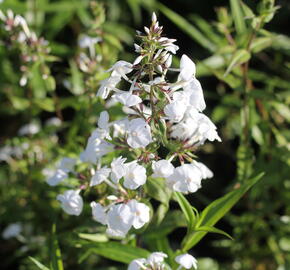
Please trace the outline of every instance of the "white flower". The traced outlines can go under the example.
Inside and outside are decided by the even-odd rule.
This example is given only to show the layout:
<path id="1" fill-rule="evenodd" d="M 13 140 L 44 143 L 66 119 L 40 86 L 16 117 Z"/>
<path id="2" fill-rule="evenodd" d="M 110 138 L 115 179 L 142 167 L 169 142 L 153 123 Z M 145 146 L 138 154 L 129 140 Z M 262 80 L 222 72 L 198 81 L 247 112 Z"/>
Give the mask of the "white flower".
<path id="1" fill-rule="evenodd" d="M 181 140 L 185 140 L 192 137 L 194 133 L 197 128 L 197 120 L 193 118 L 186 118 L 185 120 L 179 123 L 171 128 L 171 137 L 180 139 Z"/>
<path id="2" fill-rule="evenodd" d="M 195 135 L 196 139 L 197 140 L 198 140 L 200 144 L 202 144 L 207 140 L 212 141 L 216 140 L 221 141 L 221 139 L 218 135 L 217 131 L 215 130 L 217 129 L 216 127 L 209 118 L 205 115 L 200 113 L 198 116 L 198 128 Z"/>
<path id="3" fill-rule="evenodd" d="M 70 215 L 74 215 L 78 216 L 82 212 L 83 204 L 83 200 L 81 196 L 79 194 L 80 191 L 78 189 L 77 191 L 73 190 L 66 190 L 63 195 L 58 195 L 57 198 L 61 203 L 61 206 L 64 211 L 68 214 Z"/>
<path id="4" fill-rule="evenodd" d="M 170 44 L 165 47 L 165 51 L 166 50 L 174 54 L 176 54 L 176 52 L 179 48 L 180 47 L 176 45 L 171 43 L 172 44 Z"/>
<path id="5" fill-rule="evenodd" d="M 107 130 L 108 128 L 109 119 L 109 115 L 107 111 L 102 111 L 100 114 L 100 116 L 98 120 L 98 126 L 99 128 Z"/>
<path id="6" fill-rule="evenodd" d="M 140 97 L 129 92 L 123 92 L 114 95 L 114 98 L 124 105 L 129 107 L 134 106 L 142 102 L 142 99 Z"/>
<path id="7" fill-rule="evenodd" d="M 48 126 L 60 127 L 62 123 L 62 121 L 57 117 L 52 117 L 45 121 L 45 125 Z"/>
<path id="8" fill-rule="evenodd" d="M 135 270 L 146 269 L 145 265 L 146 261 L 146 259 L 144 258 L 138 258 L 140 259 L 136 259 L 132 261 L 129 265 L 127 270 Z"/>
<path id="9" fill-rule="evenodd" d="M 79 46 L 82 48 L 90 48 L 90 47 L 95 45 L 97 43 L 101 41 L 101 38 L 97 37 L 91 37 L 86 35 L 82 35 L 80 39 L 79 40 Z"/>
<path id="10" fill-rule="evenodd" d="M 179 192 L 186 193 L 192 193 L 197 191 L 201 186 L 202 175 L 200 169 L 190 164 L 183 164 L 182 166 L 176 167 L 173 174 L 167 178 L 167 185 L 172 189 Z"/>
<path id="11" fill-rule="evenodd" d="M 160 160 L 156 162 L 154 162 L 152 163 L 152 167 L 154 174 L 153 172 L 152 177 L 161 177 L 166 178 L 173 174 L 174 170 L 174 166 L 167 160 Z"/>
<path id="12" fill-rule="evenodd" d="M 196 166 L 201 172 L 202 178 L 203 179 L 211 178 L 213 177 L 213 173 L 207 166 L 200 162 L 194 161 L 193 160 L 192 165 Z"/>
<path id="13" fill-rule="evenodd" d="M 112 236 L 121 237 L 125 237 L 125 236 L 131 228 L 134 217 L 129 206 L 125 204 L 119 204 L 117 205 L 113 205 L 108 212 L 107 217 L 107 224 L 108 226 L 107 233 Z"/>
<path id="14" fill-rule="evenodd" d="M 164 108 L 164 112 L 167 118 L 168 119 L 173 122 L 180 122 L 182 119 L 186 110 L 187 106 L 183 100 L 176 100 L 171 103 L 167 104 Z"/>
<path id="15" fill-rule="evenodd" d="M 155 266 L 157 266 L 163 263 L 164 259 L 168 257 L 165 253 L 161 252 L 153 252 L 147 259 L 147 263 L 154 267 Z"/>
<path id="16" fill-rule="evenodd" d="M 124 176 L 126 172 L 126 168 L 124 164 L 124 163 L 126 160 L 126 158 L 122 158 L 122 156 L 121 156 L 116 159 L 113 160 L 111 164 L 111 178 L 113 182 L 118 183 L 119 179 L 120 179 Z"/>
<path id="17" fill-rule="evenodd" d="M 124 74 L 130 73 L 132 70 L 132 64 L 128 62 L 121 60 L 119 61 L 118 61 L 107 71 L 112 71 L 112 72 L 111 76 L 117 76 L 122 77 L 126 79 L 127 79 L 127 76 Z"/>
<path id="18" fill-rule="evenodd" d="M 62 170 L 66 172 L 70 172 L 74 170 L 73 169 L 76 163 L 76 159 L 72 158 L 64 157 L 60 162 L 60 164 L 58 168 L 58 169 Z"/>
<path id="19" fill-rule="evenodd" d="M 106 167 L 105 167 L 103 168 L 102 168 L 96 171 L 94 175 L 92 177 L 90 182 L 90 186 L 100 185 L 98 184 L 100 184 L 108 178 L 111 172 L 111 169 L 110 169 Z"/>
<path id="20" fill-rule="evenodd" d="M 130 121 L 129 125 L 127 142 L 132 148 L 136 148 L 145 147 L 150 143 L 152 142 L 151 131 L 150 126 L 146 123 L 144 119 L 138 118 Z"/>
<path id="21" fill-rule="evenodd" d="M 124 136 L 126 132 L 127 131 L 129 126 L 129 122 L 128 118 L 123 118 L 125 119 L 118 120 L 113 122 L 113 137 Z"/>
<path id="22" fill-rule="evenodd" d="M 131 199 L 127 205 L 130 207 L 132 213 L 133 213 L 134 218 L 133 220 L 133 224 L 132 224 L 135 229 L 138 229 L 144 226 L 144 224 L 149 222 L 150 216 L 150 209 L 146 204 L 142 203 L 140 203 L 134 199 L 132 201 Z"/>
<path id="23" fill-rule="evenodd" d="M 188 140 L 187 145 L 199 144 L 199 145 L 203 144 L 207 140 L 213 141 L 216 140 L 221 141 L 216 130 L 217 128 L 207 116 L 201 113 L 198 113 L 196 109 L 192 107 L 186 111 L 184 119 L 179 123 L 171 128 L 171 137 L 180 139 L 181 140 Z"/>
<path id="24" fill-rule="evenodd" d="M 126 172 L 124 176 L 124 186 L 129 189 L 133 189 L 132 190 L 136 189 L 140 186 L 146 183 L 146 170 L 143 166 L 139 165 L 138 165 L 136 161 L 132 161 L 134 162 L 127 163 L 126 166 Z"/>
<path id="25" fill-rule="evenodd" d="M 108 78 L 103 80 L 101 83 L 101 85 L 98 91 L 97 96 L 99 96 L 104 99 L 106 99 L 108 96 L 111 90 L 114 90 L 116 86 L 121 80 L 122 79 L 118 76 L 112 76 Z"/>
<path id="26" fill-rule="evenodd" d="M 94 220 L 104 225 L 108 224 L 107 223 L 107 216 L 105 210 L 105 208 L 100 204 L 95 202 L 91 202 L 90 207 L 91 205 L 92 211 L 92 215 Z"/>
<path id="27" fill-rule="evenodd" d="M 22 230 L 22 227 L 20 223 L 13 223 L 11 224 L 10 224 L 6 227 L 2 233 L 2 237 L 5 239 L 7 239 L 19 236 Z"/>
<path id="28" fill-rule="evenodd" d="M 197 261 L 192 255 L 185 253 L 187 254 L 182 254 L 176 257 L 175 260 L 176 262 L 186 269 L 191 269 L 193 267 L 195 269 L 197 269 Z"/>
<path id="29" fill-rule="evenodd" d="M 39 132 L 40 131 L 40 127 L 39 124 L 35 123 L 32 122 L 32 123 L 27 124 L 23 126 L 19 129 L 18 134 L 22 136 L 25 135 L 33 135 Z"/>
<path id="30" fill-rule="evenodd" d="M 100 130 L 96 129 L 89 138 L 85 150 L 81 153 L 80 158 L 83 162 L 89 162 L 95 164 L 96 164 L 98 159 L 103 156 L 112 151 L 113 149 L 113 145 L 103 140 L 104 133 L 99 131 Z"/>
<path id="31" fill-rule="evenodd" d="M 186 54 L 182 55 L 180 62 L 180 73 L 178 79 L 178 81 L 183 80 L 181 81 L 186 81 L 186 82 L 191 80 L 195 75 L 196 71 L 196 67 L 194 63 Z"/>
<path id="32" fill-rule="evenodd" d="M 48 185 L 52 186 L 56 186 L 57 185 L 61 182 L 68 177 L 68 176 L 67 172 L 61 169 L 57 169 L 55 173 L 45 181 L 49 184 Z M 46 173 L 48 172 L 47 170 Z"/>
<path id="33" fill-rule="evenodd" d="M 203 111 L 206 107 L 202 88 L 200 82 L 195 78 L 193 78 L 188 84 L 183 87 L 185 93 L 188 95 L 189 103 L 191 105 L 197 110 L 200 112 Z"/>

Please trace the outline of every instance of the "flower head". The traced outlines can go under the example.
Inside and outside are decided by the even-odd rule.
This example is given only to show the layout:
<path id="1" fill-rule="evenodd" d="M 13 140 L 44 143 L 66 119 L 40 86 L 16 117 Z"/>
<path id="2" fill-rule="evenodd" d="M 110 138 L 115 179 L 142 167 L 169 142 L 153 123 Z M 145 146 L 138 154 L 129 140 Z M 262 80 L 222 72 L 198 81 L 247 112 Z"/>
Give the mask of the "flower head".
<path id="1" fill-rule="evenodd" d="M 136 163 L 138 162 L 134 161 L 133 162 L 127 163 L 125 169 L 126 167 L 126 171 L 124 177 L 124 186 L 129 189 L 136 189 L 140 186 L 145 184 L 147 178 L 146 175 L 146 169 L 142 166 Z"/>
<path id="2" fill-rule="evenodd" d="M 136 119 L 131 120 L 129 124 L 128 135 L 127 142 L 132 148 L 136 148 L 145 147 L 150 143 L 152 142 L 151 130 L 149 125 L 145 122 L 145 120 L 140 118 L 136 118 Z"/>
<path id="3" fill-rule="evenodd" d="M 197 261 L 192 255 L 185 253 L 187 254 L 182 254 L 176 257 L 175 260 L 176 262 L 186 269 L 190 269 L 192 268 L 197 269 Z"/>
<path id="4" fill-rule="evenodd" d="M 81 196 L 79 194 L 79 190 L 68 190 L 63 193 L 65 194 L 59 195 L 57 197 L 57 201 L 58 199 L 61 203 L 61 206 L 64 211 L 68 214 L 70 215 L 74 215 L 79 216 L 82 211 L 83 207 L 83 200 Z"/>

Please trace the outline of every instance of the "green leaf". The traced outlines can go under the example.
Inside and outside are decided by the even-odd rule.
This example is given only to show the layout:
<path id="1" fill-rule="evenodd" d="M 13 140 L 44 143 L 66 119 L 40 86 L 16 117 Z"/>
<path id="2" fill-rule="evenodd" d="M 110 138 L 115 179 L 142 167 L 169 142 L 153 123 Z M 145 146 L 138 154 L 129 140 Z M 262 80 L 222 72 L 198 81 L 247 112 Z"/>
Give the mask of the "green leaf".
<path id="1" fill-rule="evenodd" d="M 158 2 L 157 6 L 161 12 L 180 28 L 180 29 L 186 33 L 194 40 L 207 49 L 211 52 L 215 52 L 216 48 L 216 45 L 206 38 L 203 33 L 202 33 L 185 19 L 180 15 L 171 10 L 162 4 Z"/>
<path id="2" fill-rule="evenodd" d="M 188 224 L 188 228 L 193 228 L 195 220 L 196 220 L 195 212 L 193 210 L 191 205 L 183 195 L 182 193 L 178 192 L 174 192 L 174 194 L 181 209 L 186 219 Z"/>
<path id="3" fill-rule="evenodd" d="M 53 224 L 52 229 L 51 242 L 50 247 L 51 265 L 51 269 L 54 270 L 64 270 L 61 256 L 61 252 L 59 246 L 56 234 L 56 226 L 57 225 Z"/>
<path id="4" fill-rule="evenodd" d="M 168 202 L 172 194 L 171 190 L 166 187 L 165 180 L 160 178 L 153 178 L 149 177 L 146 183 L 145 189 L 146 187 L 146 192 L 153 198 L 165 204 L 168 204 Z"/>
<path id="5" fill-rule="evenodd" d="M 248 51 L 244 49 L 239 49 L 241 50 L 238 50 L 234 53 L 227 69 L 224 75 L 225 76 L 227 76 L 229 72 L 231 72 L 234 67 L 241 64 L 246 62 L 250 59 L 251 55 Z"/>
<path id="6" fill-rule="evenodd" d="M 230 3 L 231 11 L 235 26 L 237 33 L 240 34 L 244 33 L 246 31 L 246 27 L 243 14 L 242 12 L 241 3 L 240 5 L 240 0 L 230 0 Z"/>
<path id="7" fill-rule="evenodd" d="M 51 98 L 44 98 L 42 99 L 37 99 L 33 100 L 33 103 L 40 108 L 45 111 L 52 112 L 54 112 L 55 108 L 53 99 Z"/>
<path id="8" fill-rule="evenodd" d="M 78 68 L 76 64 L 72 59 L 69 63 L 70 65 L 70 69 L 72 77 L 71 78 L 72 85 L 72 89 L 70 89 L 73 94 L 78 95 L 83 94 L 84 92 L 84 88 L 82 75 Z"/>
<path id="9" fill-rule="evenodd" d="M 51 270 L 49 268 L 44 265 L 34 258 L 30 256 L 28 257 L 39 269 L 44 270 Z"/>
<path id="10" fill-rule="evenodd" d="M 203 226 L 208 226 L 212 227 L 231 209 L 248 190 L 261 179 L 264 174 L 265 173 L 261 173 L 256 176 L 252 178 L 247 181 L 239 188 L 230 192 L 224 196 L 216 200 L 206 207 L 203 211 L 197 223 L 196 227 L 199 228 Z M 194 232 L 183 242 L 182 247 L 183 251 L 187 251 L 197 244 L 207 233 L 203 231 L 201 232 Z"/>
<path id="11" fill-rule="evenodd" d="M 273 42 L 273 37 L 269 36 L 271 37 L 265 37 L 257 38 L 251 43 L 250 50 L 251 51 L 254 53 L 257 53 L 271 46 Z"/>
<path id="12" fill-rule="evenodd" d="M 29 99 L 28 101 L 26 98 L 19 97 L 15 95 L 9 95 L 9 98 L 13 106 L 16 110 L 23 110 L 27 109 L 30 105 Z"/>
<path id="13" fill-rule="evenodd" d="M 104 234 L 87 234 L 81 233 L 77 235 L 79 236 L 79 237 L 83 239 L 88 240 L 95 242 L 107 242 L 109 241 L 108 237 Z"/>
<path id="14" fill-rule="evenodd" d="M 201 226 L 199 227 L 194 229 L 194 231 L 199 232 L 204 232 L 215 233 L 223 235 L 227 237 L 232 240 L 234 239 L 227 233 L 222 230 L 219 229 L 214 227 L 208 226 Z"/>
<path id="15" fill-rule="evenodd" d="M 90 247 L 87 253 L 86 257 L 93 253 L 97 254 L 109 259 L 120 262 L 128 264 L 129 263 L 133 260 L 139 258 L 145 258 L 149 256 L 150 252 L 144 249 L 132 246 L 122 244 L 118 242 L 110 242 L 106 243 L 98 243 L 93 245 L 89 245 Z M 82 260 L 84 259 L 83 257 Z"/>

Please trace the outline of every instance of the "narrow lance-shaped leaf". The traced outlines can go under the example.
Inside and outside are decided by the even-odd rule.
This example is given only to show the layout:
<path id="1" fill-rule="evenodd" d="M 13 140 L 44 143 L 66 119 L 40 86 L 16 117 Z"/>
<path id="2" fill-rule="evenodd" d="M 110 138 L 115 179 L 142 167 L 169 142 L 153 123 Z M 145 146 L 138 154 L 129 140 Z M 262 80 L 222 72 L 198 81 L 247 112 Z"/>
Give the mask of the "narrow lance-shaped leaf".
<path id="1" fill-rule="evenodd" d="M 179 205 L 181 209 L 184 214 L 188 224 L 188 228 L 190 229 L 193 228 L 194 223 L 196 218 L 195 215 L 194 211 L 193 211 L 192 207 L 185 197 L 179 192 L 174 192 L 176 198 Z"/>
<path id="2" fill-rule="evenodd" d="M 251 55 L 248 51 L 244 49 L 239 49 L 241 50 L 237 50 L 232 57 L 232 58 L 226 71 L 224 75 L 225 76 L 227 76 L 228 73 L 231 72 L 234 67 L 241 64 L 246 62 L 250 59 Z"/>
<path id="3" fill-rule="evenodd" d="M 84 246 L 84 247 L 88 247 L 88 249 L 86 253 L 86 257 L 90 255 L 91 254 L 97 254 L 109 259 L 120 262 L 128 264 L 129 263 L 133 260 L 139 258 L 145 258 L 149 256 L 150 252 L 144 249 L 132 246 L 122 244 L 118 242 L 110 242 L 106 243 L 96 243 Z M 82 257 L 80 261 L 82 261 L 86 258 Z"/>
<path id="4" fill-rule="evenodd" d="M 49 268 L 44 265 L 34 258 L 29 256 L 28 258 L 40 269 L 43 270 L 51 270 Z"/>
<path id="5" fill-rule="evenodd" d="M 52 229 L 51 243 L 50 247 L 51 265 L 51 269 L 54 270 L 64 270 L 61 256 L 61 252 L 59 246 L 56 234 L 56 226 L 54 223 Z"/>
<path id="6" fill-rule="evenodd" d="M 224 196 L 216 200 L 204 209 L 196 225 L 196 228 L 199 228 L 203 226 L 207 226 L 212 227 L 231 209 L 248 190 L 256 183 L 261 179 L 264 174 L 263 172 L 258 175 L 250 179 L 243 185 L 238 189 L 234 190 L 230 192 Z M 185 241 L 183 241 L 182 246 L 182 251 L 186 251 L 190 249 L 198 243 L 207 233 L 203 231 L 201 232 L 193 232 L 190 237 L 186 237 Z"/>
<path id="7" fill-rule="evenodd" d="M 244 19 L 243 13 L 240 2 L 239 0 L 230 0 L 230 4 L 231 10 L 233 16 L 234 22 L 236 29 L 237 33 L 240 34 L 244 33 L 246 29 L 246 27 Z"/>
<path id="8" fill-rule="evenodd" d="M 215 233 L 223 235 L 227 237 L 232 240 L 234 239 L 227 233 L 222 230 L 219 229 L 215 227 L 207 226 L 201 226 L 199 227 L 194 229 L 195 232 L 204 232 Z"/>

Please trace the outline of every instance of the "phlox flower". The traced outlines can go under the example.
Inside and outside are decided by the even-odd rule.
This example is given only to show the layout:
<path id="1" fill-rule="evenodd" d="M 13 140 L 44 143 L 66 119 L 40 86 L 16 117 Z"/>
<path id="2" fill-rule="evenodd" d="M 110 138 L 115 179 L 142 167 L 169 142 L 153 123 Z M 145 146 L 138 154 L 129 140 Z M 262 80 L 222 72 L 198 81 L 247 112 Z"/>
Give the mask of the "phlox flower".
<path id="1" fill-rule="evenodd" d="M 144 224 L 149 222 L 150 216 L 150 209 L 147 205 L 143 203 L 139 203 L 137 200 L 133 199 L 134 200 L 130 200 L 128 204 L 127 204 L 130 208 L 133 215 L 133 220 L 132 224 L 135 229 L 138 229 L 144 226 Z"/>
<path id="2" fill-rule="evenodd" d="M 173 174 L 174 170 L 174 166 L 167 160 L 160 160 L 156 162 L 154 162 L 153 161 L 152 166 L 153 172 L 152 177 L 161 177 L 166 178 Z"/>
<path id="3" fill-rule="evenodd" d="M 193 166 L 190 164 L 184 164 L 180 166 L 175 168 L 174 173 L 167 178 L 167 184 L 172 190 L 180 192 L 187 194 L 188 193 L 193 193 L 197 191 L 201 186 L 202 175 L 200 169 L 195 166 Z"/>
<path id="4" fill-rule="evenodd" d="M 92 209 L 92 215 L 94 220 L 104 225 L 108 224 L 107 223 L 107 215 L 105 209 L 100 203 L 92 202 L 91 201 L 90 205 Z"/>
<path id="5" fill-rule="evenodd" d="M 132 161 L 132 162 L 126 164 L 125 170 L 124 181 L 124 187 L 134 190 L 138 188 L 140 186 L 145 184 L 147 178 L 146 175 L 146 169 L 142 166 L 138 164 L 137 163 L 136 161 Z"/>
<path id="6" fill-rule="evenodd" d="M 182 254 L 176 257 L 175 260 L 180 266 L 186 269 L 190 269 L 192 268 L 197 269 L 197 261 L 192 255 L 185 253 L 187 254 Z"/>
<path id="7" fill-rule="evenodd" d="M 79 194 L 80 191 L 78 190 L 68 190 L 63 193 L 65 194 L 57 195 L 57 201 L 58 199 L 61 203 L 61 206 L 64 211 L 68 214 L 70 215 L 74 215 L 79 216 L 82 211 L 83 207 L 83 200 L 81 196 Z"/>
<path id="8" fill-rule="evenodd" d="M 109 176 L 111 172 L 111 169 L 110 169 L 106 167 L 105 167 L 103 168 L 102 168 L 96 171 L 94 175 L 92 177 L 90 182 L 90 186 L 93 186 L 98 185 L 105 181 Z"/>
<path id="9" fill-rule="evenodd" d="M 145 120 L 140 118 L 136 118 L 136 119 L 131 120 L 129 124 L 128 131 L 127 143 L 128 143 L 130 147 L 134 148 L 138 148 L 145 147 L 150 143 L 152 142 L 151 130 L 149 125 L 145 122 Z"/>

